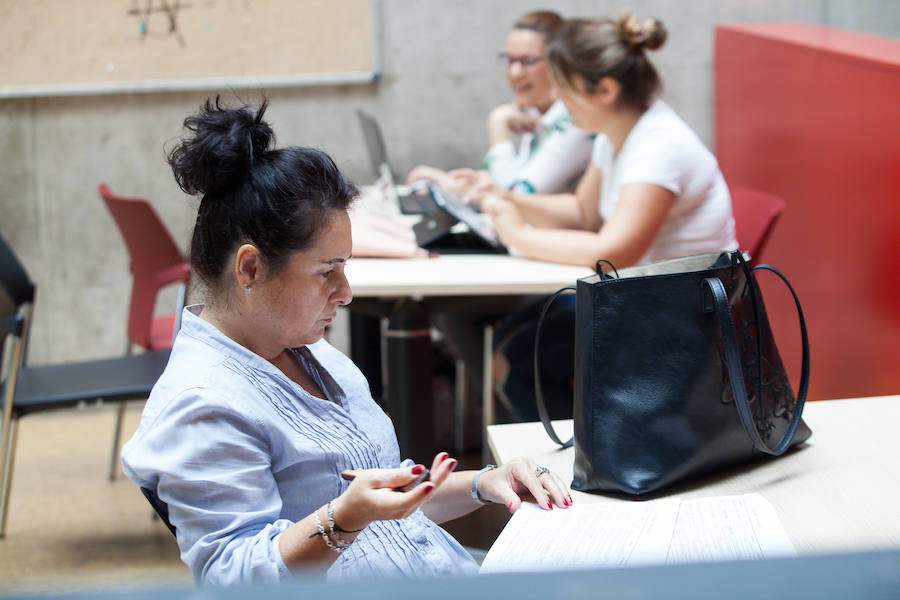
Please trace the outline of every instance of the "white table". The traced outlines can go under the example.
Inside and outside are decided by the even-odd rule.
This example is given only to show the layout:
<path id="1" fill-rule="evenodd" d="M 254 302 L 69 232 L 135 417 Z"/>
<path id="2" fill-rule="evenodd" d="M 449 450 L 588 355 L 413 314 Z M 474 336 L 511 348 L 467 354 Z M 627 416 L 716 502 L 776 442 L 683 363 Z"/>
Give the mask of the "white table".
<path id="1" fill-rule="evenodd" d="M 354 258 L 348 262 L 345 271 L 355 297 L 376 297 L 385 298 L 408 297 L 419 299 L 424 297 L 523 294 L 549 294 L 566 285 L 573 285 L 577 279 L 594 273 L 590 268 L 538 261 L 506 255 L 482 254 L 445 254 L 430 258 L 393 259 L 389 258 Z"/>
<path id="2" fill-rule="evenodd" d="M 431 402 L 430 375 L 416 364 L 416 356 L 425 351 L 423 338 L 428 336 L 428 326 L 421 315 L 411 315 L 413 304 L 425 298 L 448 297 L 550 294 L 567 285 L 574 285 L 577 279 L 593 274 L 590 268 L 537 261 L 507 255 L 491 254 L 444 254 L 428 258 L 354 258 L 347 263 L 345 272 L 355 297 L 394 301 L 394 315 L 408 326 L 405 330 L 392 329 L 388 331 L 389 338 L 406 340 L 408 349 L 402 351 L 383 372 L 387 372 L 387 400 L 395 406 L 391 413 L 403 448 L 417 445 L 406 437 L 407 431 L 431 418 L 425 406 Z M 484 371 L 482 396 L 484 426 L 494 422 L 494 409 L 491 382 L 491 353 L 493 330 L 489 326 L 484 333 Z M 461 431 L 459 412 L 463 403 L 460 389 L 457 399 L 457 430 Z"/>
<path id="3" fill-rule="evenodd" d="M 673 496 L 686 498 L 741 494 L 758 492 L 772 504 L 799 554 L 809 554 L 894 549 L 900 548 L 900 437 L 896 428 L 900 421 L 900 396 L 879 397 L 807 402 L 803 418 L 814 433 L 805 445 L 785 456 L 737 468 L 699 480 L 695 484 L 680 487 Z M 540 422 L 498 425 L 488 426 L 488 442 L 496 461 L 501 464 L 516 456 L 525 455 L 561 474 L 565 481 L 572 481 L 574 449 L 560 450 L 547 436 Z M 614 503 L 632 500 L 572 491 L 574 502 Z M 571 436 L 572 420 L 555 422 L 559 435 Z"/>

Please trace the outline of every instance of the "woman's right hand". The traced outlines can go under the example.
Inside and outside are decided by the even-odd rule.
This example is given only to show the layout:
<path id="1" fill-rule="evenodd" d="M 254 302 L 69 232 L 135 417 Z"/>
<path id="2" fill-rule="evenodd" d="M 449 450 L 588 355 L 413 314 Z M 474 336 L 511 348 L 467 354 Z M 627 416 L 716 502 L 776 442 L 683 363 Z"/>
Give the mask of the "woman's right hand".
<path id="1" fill-rule="evenodd" d="M 436 184 L 443 187 L 445 182 L 452 180 L 452 176 L 447 172 L 437 168 L 426 165 L 417 165 L 408 175 L 406 181 L 410 185 L 418 181 L 425 180 Z"/>
<path id="2" fill-rule="evenodd" d="M 499 196 L 512 201 L 512 195 L 510 191 L 497 183 L 486 173 L 482 171 L 475 175 L 468 175 L 467 182 L 469 183 L 468 190 L 461 196 L 461 200 L 465 203 L 480 206 L 486 197 L 492 195 Z M 450 172 L 460 178 L 467 176 L 461 168 Z"/>
<path id="3" fill-rule="evenodd" d="M 435 184 L 439 187 L 456 195 L 461 196 L 469 190 L 470 185 L 466 179 L 455 176 L 458 169 L 449 172 L 428 166 L 421 165 L 414 168 L 407 177 L 407 183 L 412 184 L 418 181 L 424 180 Z"/>
<path id="4" fill-rule="evenodd" d="M 395 469 L 367 469 L 358 474 L 343 493 L 334 502 L 334 521 L 347 531 L 353 531 L 363 529 L 373 521 L 401 519 L 407 517 L 417 510 L 456 467 L 458 462 L 444 451 L 434 457 L 428 480 L 407 491 L 397 491 L 397 489 L 413 483 L 426 468 L 421 464 Z"/>

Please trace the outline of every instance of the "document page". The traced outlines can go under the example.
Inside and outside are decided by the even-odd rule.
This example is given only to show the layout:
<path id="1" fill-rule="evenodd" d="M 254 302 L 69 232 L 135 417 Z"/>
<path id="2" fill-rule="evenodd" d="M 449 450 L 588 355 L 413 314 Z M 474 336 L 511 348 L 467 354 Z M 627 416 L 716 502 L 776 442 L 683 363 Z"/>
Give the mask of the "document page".
<path id="1" fill-rule="evenodd" d="M 565 509 L 543 510 L 532 504 L 523 505 L 512 517 L 488 553 L 481 568 L 481 573 L 544 570 L 567 568 L 599 568 L 727 560 L 758 559 L 796 555 L 795 551 L 772 506 L 758 494 L 683 500 L 661 500 L 628 503 L 577 504 Z"/>

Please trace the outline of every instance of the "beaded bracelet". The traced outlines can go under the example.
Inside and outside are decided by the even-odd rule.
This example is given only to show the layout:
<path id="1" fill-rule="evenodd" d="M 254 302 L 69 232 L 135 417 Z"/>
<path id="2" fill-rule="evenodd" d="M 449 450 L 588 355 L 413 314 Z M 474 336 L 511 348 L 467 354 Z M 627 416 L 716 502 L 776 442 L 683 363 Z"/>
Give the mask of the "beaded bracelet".
<path id="1" fill-rule="evenodd" d="M 335 530 L 334 510 L 333 501 L 329 501 L 326 510 L 329 530 L 329 534 L 335 542 L 334 542 L 339 550 L 335 551 L 341 552 L 351 545 L 343 540 L 336 535 Z M 342 530 L 338 526 L 337 530 Z M 354 534 L 355 532 L 349 532 Z"/>
<path id="2" fill-rule="evenodd" d="M 314 521 L 319 532 L 308 537 L 312 538 L 319 534 L 323 539 L 328 547 L 337 553 L 341 553 L 345 549 L 351 545 L 338 537 L 336 532 L 347 533 L 359 533 L 363 529 L 353 530 L 346 530 L 335 524 L 333 501 L 329 501 L 326 508 L 328 530 L 325 529 L 318 514 L 318 509 L 313 513 Z"/>
<path id="3" fill-rule="evenodd" d="M 318 514 L 318 508 L 313 514 L 315 523 L 320 534 L 328 547 L 335 552 L 339 554 L 343 552 L 344 548 L 335 545 L 329 535 L 324 528 Z"/>

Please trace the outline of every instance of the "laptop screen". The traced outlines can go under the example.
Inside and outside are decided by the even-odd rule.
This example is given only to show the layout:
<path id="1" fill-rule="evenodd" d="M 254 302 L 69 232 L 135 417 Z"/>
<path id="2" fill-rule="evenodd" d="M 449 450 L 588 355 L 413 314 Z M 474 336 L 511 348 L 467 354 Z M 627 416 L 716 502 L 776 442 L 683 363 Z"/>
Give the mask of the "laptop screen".
<path id="1" fill-rule="evenodd" d="M 435 203 L 458 220 L 466 224 L 473 233 L 493 247 L 502 249 L 502 245 L 490 221 L 484 214 L 480 213 L 449 192 L 433 184 L 429 184 Z"/>
<path id="2" fill-rule="evenodd" d="M 391 173 L 390 165 L 388 159 L 386 148 L 379 124 L 374 118 L 361 110 L 356 110 L 360 125 L 363 132 L 365 143 L 371 161 L 374 174 L 378 178 Z M 391 174 L 390 184 L 394 182 Z"/>

